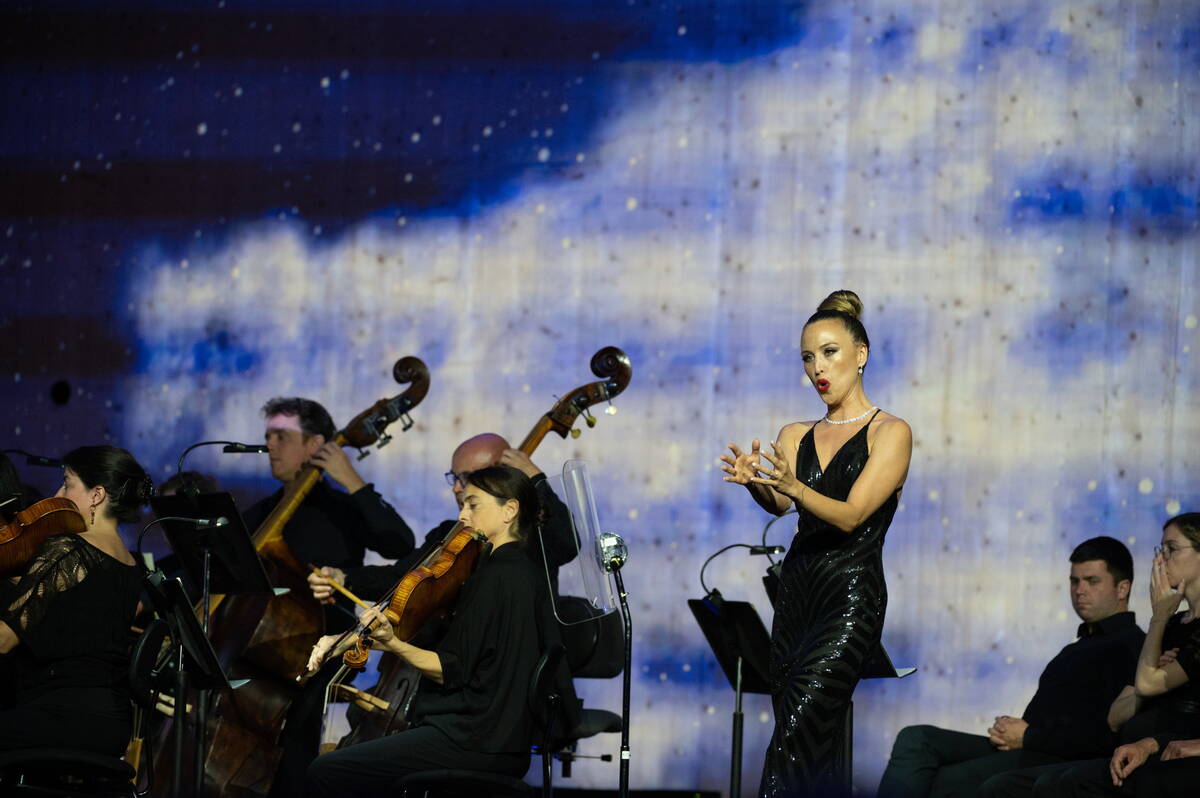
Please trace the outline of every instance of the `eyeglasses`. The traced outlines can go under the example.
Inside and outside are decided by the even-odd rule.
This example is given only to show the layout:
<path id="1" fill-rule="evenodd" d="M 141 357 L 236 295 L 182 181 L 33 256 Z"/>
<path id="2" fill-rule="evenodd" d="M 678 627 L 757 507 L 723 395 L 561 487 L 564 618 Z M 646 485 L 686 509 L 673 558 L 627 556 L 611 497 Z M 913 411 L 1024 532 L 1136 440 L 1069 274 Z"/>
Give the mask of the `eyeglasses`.
<path id="1" fill-rule="evenodd" d="M 448 485 L 453 488 L 456 483 L 461 484 L 465 487 L 467 481 L 473 472 L 467 471 L 456 473 L 452 471 L 448 471 L 444 473 L 444 477 Z"/>
<path id="2" fill-rule="evenodd" d="M 1172 545 L 1162 545 L 1154 547 L 1154 551 L 1156 555 L 1161 555 L 1164 560 L 1169 560 L 1181 551 L 1189 549 L 1195 549 L 1195 546 L 1176 547 Z"/>

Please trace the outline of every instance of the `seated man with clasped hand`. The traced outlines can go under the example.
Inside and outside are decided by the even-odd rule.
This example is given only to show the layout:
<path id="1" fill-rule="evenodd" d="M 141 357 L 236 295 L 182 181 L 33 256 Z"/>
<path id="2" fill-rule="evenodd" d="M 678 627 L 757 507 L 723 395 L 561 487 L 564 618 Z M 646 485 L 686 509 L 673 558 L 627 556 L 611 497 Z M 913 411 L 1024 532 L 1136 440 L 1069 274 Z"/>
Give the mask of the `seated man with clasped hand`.
<path id="1" fill-rule="evenodd" d="M 898 734 L 878 791 L 879 798 L 911 798 L 973 796 L 991 777 L 1014 770 L 1104 755 L 1111 752 L 1115 737 L 1106 722 L 1107 707 L 1132 678 L 1144 635 L 1127 606 L 1133 577 L 1132 557 L 1124 544 L 1106 535 L 1082 542 L 1071 554 L 1070 593 L 1073 608 L 1081 621 L 1077 639 L 1062 649 L 1042 671 L 1037 690 L 1021 718 L 1000 715 L 982 736 L 925 725 L 905 727 Z"/>

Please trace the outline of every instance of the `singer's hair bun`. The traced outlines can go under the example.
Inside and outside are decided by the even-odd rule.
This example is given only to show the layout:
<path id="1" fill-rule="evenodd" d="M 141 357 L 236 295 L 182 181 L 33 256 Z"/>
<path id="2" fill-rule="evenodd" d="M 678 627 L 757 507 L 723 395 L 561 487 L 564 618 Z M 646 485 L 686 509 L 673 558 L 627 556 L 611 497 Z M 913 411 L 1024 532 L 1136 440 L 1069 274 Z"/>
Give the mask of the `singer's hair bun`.
<path id="1" fill-rule="evenodd" d="M 817 311 L 833 311 L 843 313 L 855 319 L 860 319 L 863 313 L 863 303 L 855 292 L 845 289 L 831 292 L 818 306 Z"/>

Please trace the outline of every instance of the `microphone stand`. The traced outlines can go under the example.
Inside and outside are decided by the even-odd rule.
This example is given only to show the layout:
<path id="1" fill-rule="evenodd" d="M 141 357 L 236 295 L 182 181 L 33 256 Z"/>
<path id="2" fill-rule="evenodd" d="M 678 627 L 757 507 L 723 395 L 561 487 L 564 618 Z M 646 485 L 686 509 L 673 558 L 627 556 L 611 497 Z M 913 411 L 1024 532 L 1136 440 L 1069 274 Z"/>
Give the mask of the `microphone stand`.
<path id="1" fill-rule="evenodd" d="M 184 737 L 186 722 L 186 701 L 187 679 L 184 660 L 184 647 L 179 645 L 176 678 L 176 702 L 175 725 L 172 732 L 174 736 L 173 766 L 171 796 L 177 798 L 182 795 L 182 768 L 184 756 Z M 210 690 L 198 688 L 195 707 L 196 717 L 196 731 L 194 761 L 194 793 L 197 798 L 203 794 L 204 771 L 203 767 L 206 739 L 207 702 Z M 210 598 L 211 548 L 206 539 L 201 545 L 203 551 L 202 608 L 201 627 L 204 639 L 208 640 Z M 162 516 L 147 524 L 139 534 L 136 549 L 141 557 L 143 538 L 150 528 L 164 521 L 190 522 L 200 529 L 210 520 L 172 516 Z M 216 527 L 223 526 L 224 519 L 217 519 Z"/>
<path id="2" fill-rule="evenodd" d="M 629 738 L 631 703 L 632 631 L 627 592 L 624 586 L 621 570 L 628 557 L 628 550 L 621 537 L 612 533 L 605 533 L 600 536 L 599 544 L 603 567 L 613 575 L 621 606 L 624 631 L 624 654 L 621 743 L 620 753 L 619 798 L 629 798 L 629 772 L 631 757 Z"/>
<path id="3" fill-rule="evenodd" d="M 182 453 L 177 463 L 177 475 L 183 471 L 183 463 L 188 454 L 196 448 L 213 445 L 224 445 L 223 452 L 228 453 L 263 453 L 267 451 L 267 447 L 263 445 L 247 444 L 232 441 L 218 440 L 197 442 L 187 447 Z"/>
<path id="4" fill-rule="evenodd" d="M 735 798 L 741 795 L 744 718 L 742 709 L 743 689 L 743 654 L 739 651 L 736 658 L 735 673 L 731 678 L 735 693 L 735 705 L 732 717 L 732 736 L 730 774 L 730 797 Z M 700 584 L 705 593 L 703 601 L 717 616 L 721 615 L 725 606 L 725 599 L 716 588 L 709 589 L 704 578 L 706 568 L 718 555 L 735 548 L 746 548 L 751 555 L 768 555 L 784 553 L 785 547 L 762 545 L 736 543 L 725 546 L 707 558 L 700 570 Z"/>

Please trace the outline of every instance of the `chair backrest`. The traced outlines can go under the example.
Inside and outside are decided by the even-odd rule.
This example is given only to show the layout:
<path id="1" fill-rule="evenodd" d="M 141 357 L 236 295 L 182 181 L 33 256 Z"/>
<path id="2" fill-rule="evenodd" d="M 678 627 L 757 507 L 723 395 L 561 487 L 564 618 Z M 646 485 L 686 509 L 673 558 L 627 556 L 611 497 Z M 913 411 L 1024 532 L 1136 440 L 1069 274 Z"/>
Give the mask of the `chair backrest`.
<path id="1" fill-rule="evenodd" d="M 132 699 L 146 711 L 154 712 L 156 703 L 156 693 L 163 690 L 154 684 L 155 670 L 163 643 L 169 632 L 169 625 L 161 619 L 155 617 L 135 641 L 131 650 L 129 679 Z"/>
<path id="2" fill-rule="evenodd" d="M 600 616 L 586 599 L 573 596 L 562 596 L 557 599 L 558 614 L 566 623 L 559 624 L 570 672 L 573 677 L 590 678 L 614 678 L 622 673 L 624 662 L 624 631 L 620 614 L 615 612 Z M 591 618 L 588 622 L 576 623 Z"/>
<path id="3" fill-rule="evenodd" d="M 553 716 L 562 700 L 562 696 L 557 694 L 556 675 L 565 653 L 564 647 L 560 644 L 554 644 L 541 655 L 532 673 L 528 695 L 528 708 L 538 729 L 547 730 L 552 729 L 552 723 L 557 720 Z"/>

